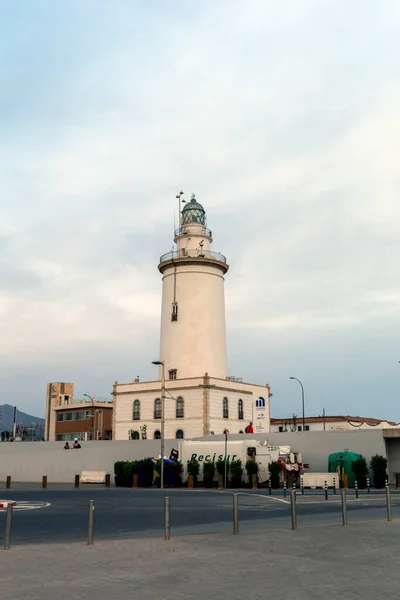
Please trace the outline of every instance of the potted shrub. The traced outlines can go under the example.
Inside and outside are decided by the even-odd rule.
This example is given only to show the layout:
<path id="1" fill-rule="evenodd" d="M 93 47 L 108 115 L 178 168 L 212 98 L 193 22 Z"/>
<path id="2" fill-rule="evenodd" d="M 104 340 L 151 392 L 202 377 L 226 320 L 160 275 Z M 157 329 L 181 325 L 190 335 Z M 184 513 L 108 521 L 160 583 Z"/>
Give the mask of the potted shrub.
<path id="1" fill-rule="evenodd" d="M 387 471 L 386 473 L 387 465 L 387 459 L 383 456 L 377 454 L 371 458 L 370 462 L 370 466 L 373 473 L 373 482 L 375 488 L 381 488 L 385 487 L 387 476 Z"/>
<path id="2" fill-rule="evenodd" d="M 209 488 L 211 488 L 213 485 L 214 476 L 215 472 L 215 463 L 211 461 L 208 461 L 203 463 L 203 481 L 204 487 Z"/>
<path id="3" fill-rule="evenodd" d="M 247 460 L 245 466 L 247 474 L 249 479 L 249 483 L 250 487 L 256 488 L 257 486 L 257 475 L 259 470 L 259 466 L 258 463 L 253 460 Z"/>
<path id="4" fill-rule="evenodd" d="M 225 467 L 225 459 L 221 459 L 216 462 L 216 466 L 218 474 L 218 487 L 220 488 L 224 487 Z M 229 470 L 229 462 L 227 459 L 226 464 L 226 470 L 227 476 L 228 478 Z"/>
<path id="5" fill-rule="evenodd" d="M 145 458 L 138 462 L 138 475 L 139 485 L 142 487 L 149 487 L 153 484 L 154 472 L 154 464 L 152 458 Z"/>
<path id="6" fill-rule="evenodd" d="M 368 468 L 366 460 L 361 454 L 359 458 L 352 462 L 352 469 L 359 489 L 365 489 L 367 484 L 366 480 L 368 472 Z"/>
<path id="7" fill-rule="evenodd" d="M 274 488 L 279 488 L 280 480 L 280 473 L 281 469 L 280 465 L 278 461 L 272 461 L 269 465 L 269 472 L 271 480 L 271 487 Z"/>
<path id="8" fill-rule="evenodd" d="M 125 469 L 125 466 L 128 461 L 118 461 L 114 463 L 114 467 L 115 483 L 116 487 L 127 487 L 127 481 Z"/>
<path id="9" fill-rule="evenodd" d="M 239 459 L 235 460 L 231 460 L 233 461 L 229 464 L 229 472 L 231 477 L 231 481 L 232 487 L 237 488 L 241 487 L 242 481 L 242 470 L 243 472 L 242 461 Z"/>
<path id="10" fill-rule="evenodd" d="M 181 487 L 182 483 L 182 481 L 183 465 L 181 461 L 177 461 L 172 463 L 172 474 L 173 486 L 176 487 Z"/>
<path id="11" fill-rule="evenodd" d="M 199 463 L 197 459 L 192 459 L 188 461 L 187 460 L 188 480 L 188 487 L 191 488 L 195 487 L 196 485 L 200 467 Z"/>

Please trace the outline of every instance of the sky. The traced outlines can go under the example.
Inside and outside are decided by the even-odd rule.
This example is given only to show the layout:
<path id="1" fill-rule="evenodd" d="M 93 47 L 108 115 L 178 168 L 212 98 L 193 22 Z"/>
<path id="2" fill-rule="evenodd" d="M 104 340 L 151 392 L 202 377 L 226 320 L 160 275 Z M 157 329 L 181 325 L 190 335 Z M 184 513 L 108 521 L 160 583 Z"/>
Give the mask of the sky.
<path id="1" fill-rule="evenodd" d="M 15 404 L 21 410 L 43 417 L 47 381 L 74 381 L 76 393 L 109 397 L 113 383 L 156 378 L 151 361 L 158 359 L 161 294 L 161 277 L 157 269 L 159 256 L 171 249 L 177 206 L 175 195 L 182 189 L 204 205 L 214 236 L 214 249 L 226 255 L 230 266 L 225 286 L 229 374 L 253 383 L 272 385 L 271 416 L 301 415 L 301 389 L 291 375 L 304 382 L 306 415 L 345 414 L 400 420 L 400 252 L 399 151 L 400 133 L 399 2 L 395 0 L 285 0 L 221 0 L 140 2 L 132 0 L 0 1 L 0 404 Z"/>

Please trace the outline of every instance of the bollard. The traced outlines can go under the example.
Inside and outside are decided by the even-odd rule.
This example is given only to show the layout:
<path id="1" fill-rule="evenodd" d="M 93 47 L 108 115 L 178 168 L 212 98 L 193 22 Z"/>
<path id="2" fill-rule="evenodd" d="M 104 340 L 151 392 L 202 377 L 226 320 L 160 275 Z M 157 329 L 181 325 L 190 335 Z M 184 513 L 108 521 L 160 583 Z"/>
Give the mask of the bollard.
<path id="1" fill-rule="evenodd" d="M 80 480 L 80 478 L 78 474 L 76 474 L 75 477 L 74 487 L 77 488 L 79 488 Z"/>
<path id="2" fill-rule="evenodd" d="M 11 476 L 7 476 L 6 481 L 6 489 L 11 489 Z"/>
<path id="3" fill-rule="evenodd" d="M 328 488 L 327 481 L 325 481 L 324 484 L 324 488 L 325 500 L 328 500 Z"/>
<path id="4" fill-rule="evenodd" d="M 336 480 L 337 479 L 333 478 L 333 494 L 336 495 Z"/>
<path id="5" fill-rule="evenodd" d="M 7 550 L 10 548 L 11 542 L 11 532 L 12 528 L 13 512 L 13 505 L 12 503 L 8 503 L 7 507 L 6 522 L 6 527 L 4 545 L 4 549 Z"/>
<path id="6" fill-rule="evenodd" d="M 370 480 L 371 479 L 367 478 L 367 493 L 370 494 Z"/>
<path id="7" fill-rule="evenodd" d="M 109 489 L 111 480 L 110 474 L 106 474 L 105 477 L 105 487 L 108 487 Z"/>
<path id="8" fill-rule="evenodd" d="M 296 504 L 295 491 L 291 489 L 290 493 L 291 501 L 291 512 L 292 530 L 296 530 L 297 528 L 297 523 L 296 508 Z"/>
<path id="9" fill-rule="evenodd" d="M 283 484 L 283 489 L 284 497 L 285 499 L 287 494 L 286 485 L 286 480 Z"/>
<path id="10" fill-rule="evenodd" d="M 94 520 L 94 516 L 95 504 L 94 500 L 90 500 L 89 505 L 89 515 L 88 536 L 88 545 L 93 545 Z"/>
<path id="11" fill-rule="evenodd" d="M 304 491 L 304 480 L 305 479 L 301 478 L 301 493 L 303 496 L 305 492 Z"/>
<path id="12" fill-rule="evenodd" d="M 355 481 L 355 495 L 357 500 L 359 498 L 359 494 L 358 485 L 357 481 Z"/>
<path id="13" fill-rule="evenodd" d="M 165 511 L 164 509 L 165 521 L 165 540 L 170 540 L 170 497 L 166 496 L 164 499 L 164 505 Z"/>
<path id="14" fill-rule="evenodd" d="M 46 489 L 47 487 L 47 477 L 48 476 L 44 475 L 42 477 L 42 489 Z"/>
<path id="15" fill-rule="evenodd" d="M 341 498 L 342 518 L 342 524 L 343 526 L 347 526 L 347 513 L 346 494 L 346 490 L 343 488 L 341 488 Z"/>
<path id="16" fill-rule="evenodd" d="M 391 496 L 390 489 L 389 485 L 386 485 L 386 495 L 387 515 L 387 521 L 390 522 L 392 521 L 392 513 Z"/>
<path id="17" fill-rule="evenodd" d="M 238 535 L 239 533 L 239 525 L 238 504 L 238 494 L 233 494 L 233 535 Z"/>
<path id="18" fill-rule="evenodd" d="M 272 493 L 272 484 L 271 479 L 270 477 L 268 482 L 269 490 L 269 494 L 271 497 Z"/>

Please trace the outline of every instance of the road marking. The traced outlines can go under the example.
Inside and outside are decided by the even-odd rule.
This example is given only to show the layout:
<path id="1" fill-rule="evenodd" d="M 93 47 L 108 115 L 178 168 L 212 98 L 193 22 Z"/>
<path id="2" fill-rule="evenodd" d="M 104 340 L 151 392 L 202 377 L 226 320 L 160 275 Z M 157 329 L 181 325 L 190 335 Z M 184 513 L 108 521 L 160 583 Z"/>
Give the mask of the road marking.
<path id="1" fill-rule="evenodd" d="M 291 503 L 287 500 L 283 499 L 272 496 L 253 493 L 250 493 L 238 492 L 238 495 L 243 495 L 253 497 L 263 498 L 264 500 L 268 500 L 280 502 L 285 504 L 289 504 Z"/>
<path id="2" fill-rule="evenodd" d="M 20 501 L 22 502 L 17 502 L 13 509 L 14 512 L 18 511 L 18 512 L 22 511 L 33 510 L 43 508 L 45 508 L 51 505 L 51 503 L 35 501 Z M 7 510 L 7 508 L 0 508 L 0 512 L 3 511 L 3 512 Z"/>

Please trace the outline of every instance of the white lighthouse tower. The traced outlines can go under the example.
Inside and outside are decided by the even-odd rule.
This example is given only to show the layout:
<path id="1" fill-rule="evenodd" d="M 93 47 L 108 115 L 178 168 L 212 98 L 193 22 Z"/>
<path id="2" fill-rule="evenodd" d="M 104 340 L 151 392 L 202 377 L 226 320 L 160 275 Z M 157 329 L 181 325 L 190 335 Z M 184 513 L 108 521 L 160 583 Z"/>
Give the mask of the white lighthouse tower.
<path id="1" fill-rule="evenodd" d="M 179 197 L 179 222 L 174 237 L 175 246 L 172 251 L 161 256 L 158 267 L 162 275 L 162 304 L 159 360 L 153 361 L 157 353 L 151 353 L 148 361 L 160 365 L 159 380 L 141 381 L 138 376 L 128 383 L 114 383 L 113 438 L 118 440 L 137 439 L 178 439 L 221 434 L 225 432 L 243 434 L 248 425 L 255 433 L 268 433 L 270 426 L 270 389 L 268 384 L 264 386 L 244 382 L 241 377 L 228 376 L 227 363 L 224 288 L 224 278 L 229 268 L 225 256 L 212 250 L 213 234 L 207 226 L 205 209 L 193 196 L 180 212 L 182 191 Z"/>
<path id="2" fill-rule="evenodd" d="M 225 311 L 224 290 L 224 276 L 229 269 L 225 256 L 212 250 L 212 232 L 207 226 L 205 209 L 197 201 L 193 193 L 191 200 L 185 205 L 180 217 L 179 227 L 175 231 L 176 250 L 163 255 L 160 259 L 159 269 L 163 276 L 160 353 L 160 357 L 170 378 L 181 378 L 194 377 L 207 372 L 210 376 L 226 379 L 227 373 Z"/>

